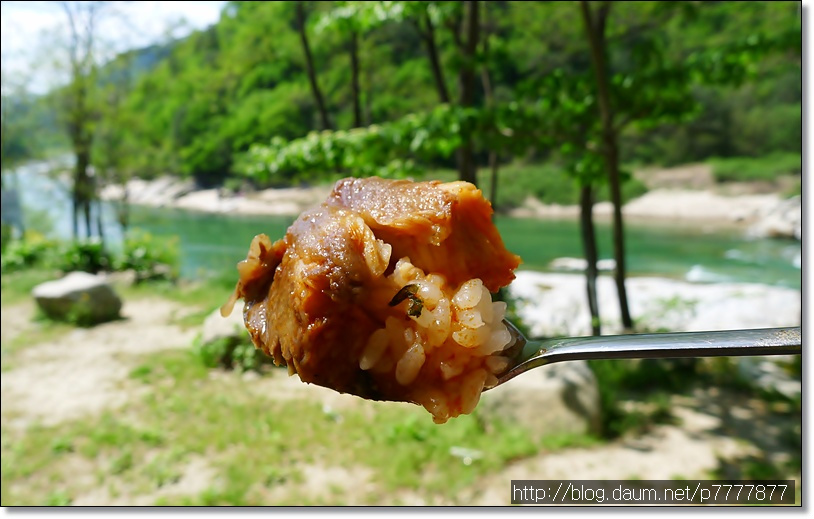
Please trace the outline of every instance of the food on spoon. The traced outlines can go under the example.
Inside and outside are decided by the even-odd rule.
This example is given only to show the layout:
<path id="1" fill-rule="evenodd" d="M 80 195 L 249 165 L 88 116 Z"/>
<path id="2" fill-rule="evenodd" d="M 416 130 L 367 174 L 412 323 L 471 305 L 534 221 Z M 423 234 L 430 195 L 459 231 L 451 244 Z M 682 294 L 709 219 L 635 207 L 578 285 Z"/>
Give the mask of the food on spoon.
<path id="1" fill-rule="evenodd" d="M 475 409 L 484 386 L 494 385 L 496 378 L 508 365 L 508 358 L 500 355 L 513 338 L 502 321 L 506 308 L 505 302 L 493 302 L 491 293 L 511 282 L 520 257 L 507 251 L 491 218 L 492 208 L 474 185 L 464 182 L 418 182 L 373 178 L 340 180 L 322 206 L 303 213 L 288 230 L 284 238 L 273 243 L 263 234 L 254 237 L 247 258 L 238 264 L 239 278 L 234 294 L 221 311 L 227 316 L 237 298 L 245 299 L 244 321 L 255 345 L 304 381 L 370 399 L 414 402 L 425 407 L 438 424 Z"/>

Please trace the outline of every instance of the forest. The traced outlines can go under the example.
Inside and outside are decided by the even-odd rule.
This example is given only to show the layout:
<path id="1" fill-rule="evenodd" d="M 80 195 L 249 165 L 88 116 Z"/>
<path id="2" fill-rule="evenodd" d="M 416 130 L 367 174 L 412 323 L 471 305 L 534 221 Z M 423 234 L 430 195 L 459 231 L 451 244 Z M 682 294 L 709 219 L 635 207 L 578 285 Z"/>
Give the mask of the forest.
<path id="1" fill-rule="evenodd" d="M 72 177 L 73 233 L 76 238 L 83 217 L 86 238 L 93 234 L 92 208 L 103 185 L 166 175 L 191 177 L 199 187 L 221 186 L 232 191 L 319 183 L 346 176 L 423 177 L 430 171 L 455 168 L 458 179 L 490 188 L 484 191 L 498 211 L 519 204 L 527 193 L 555 191 L 559 203 L 580 204 L 583 248 L 588 263 L 589 297 L 594 300 L 597 254 L 592 208 L 598 196 L 612 201 L 615 272 L 625 328 L 633 328 L 625 293 L 625 247 L 622 207 L 628 193 L 638 190 L 629 167 L 644 164 L 665 166 L 715 158 L 757 158 L 770 166 L 760 174 L 800 173 L 802 126 L 801 7 L 793 2 L 229 2 L 215 25 L 164 46 L 126 52 L 103 64 L 94 61 L 94 23 L 107 3 L 62 3 L 71 27 L 67 84 L 26 105 L 3 100 L 3 166 L 42 151 L 42 143 L 70 148 L 75 158 Z M 547 165 L 536 168 L 506 196 L 498 197 L 501 165 Z M 562 181 L 540 188 L 553 174 Z M 52 130 L 63 127 L 61 140 Z"/>
<path id="2" fill-rule="evenodd" d="M 317 180 L 336 174 L 418 174 L 428 168 L 457 166 L 456 143 L 465 141 L 471 168 L 487 169 L 491 162 L 551 163 L 585 170 L 602 132 L 590 53 L 579 2 L 481 2 L 473 15 L 462 2 L 230 2 L 217 25 L 165 45 L 130 51 L 106 63 L 85 63 L 66 86 L 39 97 L 4 88 L 2 165 L 72 146 L 65 129 L 71 106 L 88 144 L 89 162 L 110 180 L 168 174 L 192 176 L 204 187 L 245 179 L 258 186 Z M 801 22 L 798 2 L 623 2 L 599 4 L 592 15 L 601 23 L 602 51 L 607 61 L 606 80 L 618 130 L 620 160 L 625 163 L 672 165 L 715 157 L 752 157 L 801 152 Z M 351 132 L 316 142 L 313 131 Z M 270 162 L 262 153 L 286 148 L 287 153 Z M 318 145 L 328 157 L 302 159 Z"/>

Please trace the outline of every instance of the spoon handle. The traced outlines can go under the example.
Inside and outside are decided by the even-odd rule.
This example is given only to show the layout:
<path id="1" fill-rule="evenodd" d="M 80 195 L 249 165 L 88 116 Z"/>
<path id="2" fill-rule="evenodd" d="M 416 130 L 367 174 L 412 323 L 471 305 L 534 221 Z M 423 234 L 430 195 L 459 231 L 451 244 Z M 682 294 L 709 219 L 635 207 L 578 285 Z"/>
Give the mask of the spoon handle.
<path id="1" fill-rule="evenodd" d="M 537 348 L 537 353 L 519 366 L 528 369 L 556 362 L 571 360 L 698 357 L 779 355 L 802 354 L 801 327 L 781 328 L 642 334 L 607 336 L 597 336 L 531 341 L 526 347 Z"/>

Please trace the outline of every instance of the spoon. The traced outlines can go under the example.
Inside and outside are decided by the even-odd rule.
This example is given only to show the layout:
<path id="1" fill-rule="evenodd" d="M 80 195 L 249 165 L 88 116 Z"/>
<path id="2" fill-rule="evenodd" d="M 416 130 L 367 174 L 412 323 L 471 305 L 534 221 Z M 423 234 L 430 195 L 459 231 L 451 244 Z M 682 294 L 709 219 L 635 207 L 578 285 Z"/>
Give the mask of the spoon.
<path id="1" fill-rule="evenodd" d="M 573 337 L 534 341 L 527 339 L 510 321 L 503 319 L 515 342 L 502 354 L 512 359 L 509 367 L 498 379 L 497 384 L 483 389 L 487 390 L 500 385 L 529 370 L 557 362 L 572 360 L 664 358 L 732 356 L 787 355 L 802 354 L 801 327 L 691 332 L 656 333 L 601 336 Z"/>

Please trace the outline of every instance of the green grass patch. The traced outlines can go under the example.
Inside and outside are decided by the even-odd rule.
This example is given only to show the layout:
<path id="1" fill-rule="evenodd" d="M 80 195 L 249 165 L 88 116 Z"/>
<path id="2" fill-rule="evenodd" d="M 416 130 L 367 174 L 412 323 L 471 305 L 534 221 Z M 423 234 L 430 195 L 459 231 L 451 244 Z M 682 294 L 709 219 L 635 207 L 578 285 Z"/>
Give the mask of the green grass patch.
<path id="1" fill-rule="evenodd" d="M 406 404 L 374 404 L 331 411 L 315 401 L 266 399 L 250 387 L 254 382 L 235 372 L 217 371 L 215 377 L 187 350 L 145 355 L 130 372 L 131 382 L 151 388 L 141 399 L 116 412 L 52 427 L 35 426 L 25 431 L 3 429 L 2 454 L 3 505 L 67 503 L 98 487 L 124 489 L 132 496 L 155 494 L 157 504 L 252 505 L 269 504 L 269 492 L 285 484 L 286 504 L 336 504 L 346 499 L 343 480 L 317 498 L 312 496 L 303 472 L 305 466 L 358 469 L 372 474 L 369 481 L 378 490 L 365 497 L 372 504 L 383 503 L 399 489 L 411 489 L 424 496 L 451 499 L 482 476 L 495 472 L 510 462 L 546 450 L 594 444 L 598 439 L 580 435 L 539 438 L 516 426 L 484 421 L 475 413 L 437 426 L 422 408 Z M 179 481 L 192 457 L 203 458 L 216 476 L 204 490 L 190 496 L 158 495 L 158 490 Z M 73 467 L 89 465 L 96 467 L 95 478 L 75 478 L 68 473 Z M 265 376 L 286 376 L 281 370 Z"/>
<path id="2" fill-rule="evenodd" d="M 802 159 L 800 153 L 783 153 L 779 152 L 760 157 L 745 157 L 715 158 L 708 160 L 712 167 L 715 180 L 720 183 L 727 182 L 772 181 L 783 175 L 800 175 L 802 168 Z"/>
<path id="3" fill-rule="evenodd" d="M 3 305 L 9 305 L 14 304 L 31 299 L 31 292 L 34 287 L 44 282 L 60 278 L 59 272 L 43 269 L 26 269 L 20 271 L 5 273 L 0 277 L 0 283 Z"/>
<path id="4" fill-rule="evenodd" d="M 196 319 L 202 323 L 208 313 L 221 306 L 229 297 L 234 290 L 237 279 L 236 275 L 229 277 L 224 275 L 216 278 L 191 281 L 180 280 L 176 282 L 164 280 L 159 280 L 141 283 L 135 285 L 117 287 L 117 291 L 124 299 L 134 298 L 160 297 L 182 304 L 199 308 L 193 315 L 183 321 L 193 324 Z"/>

